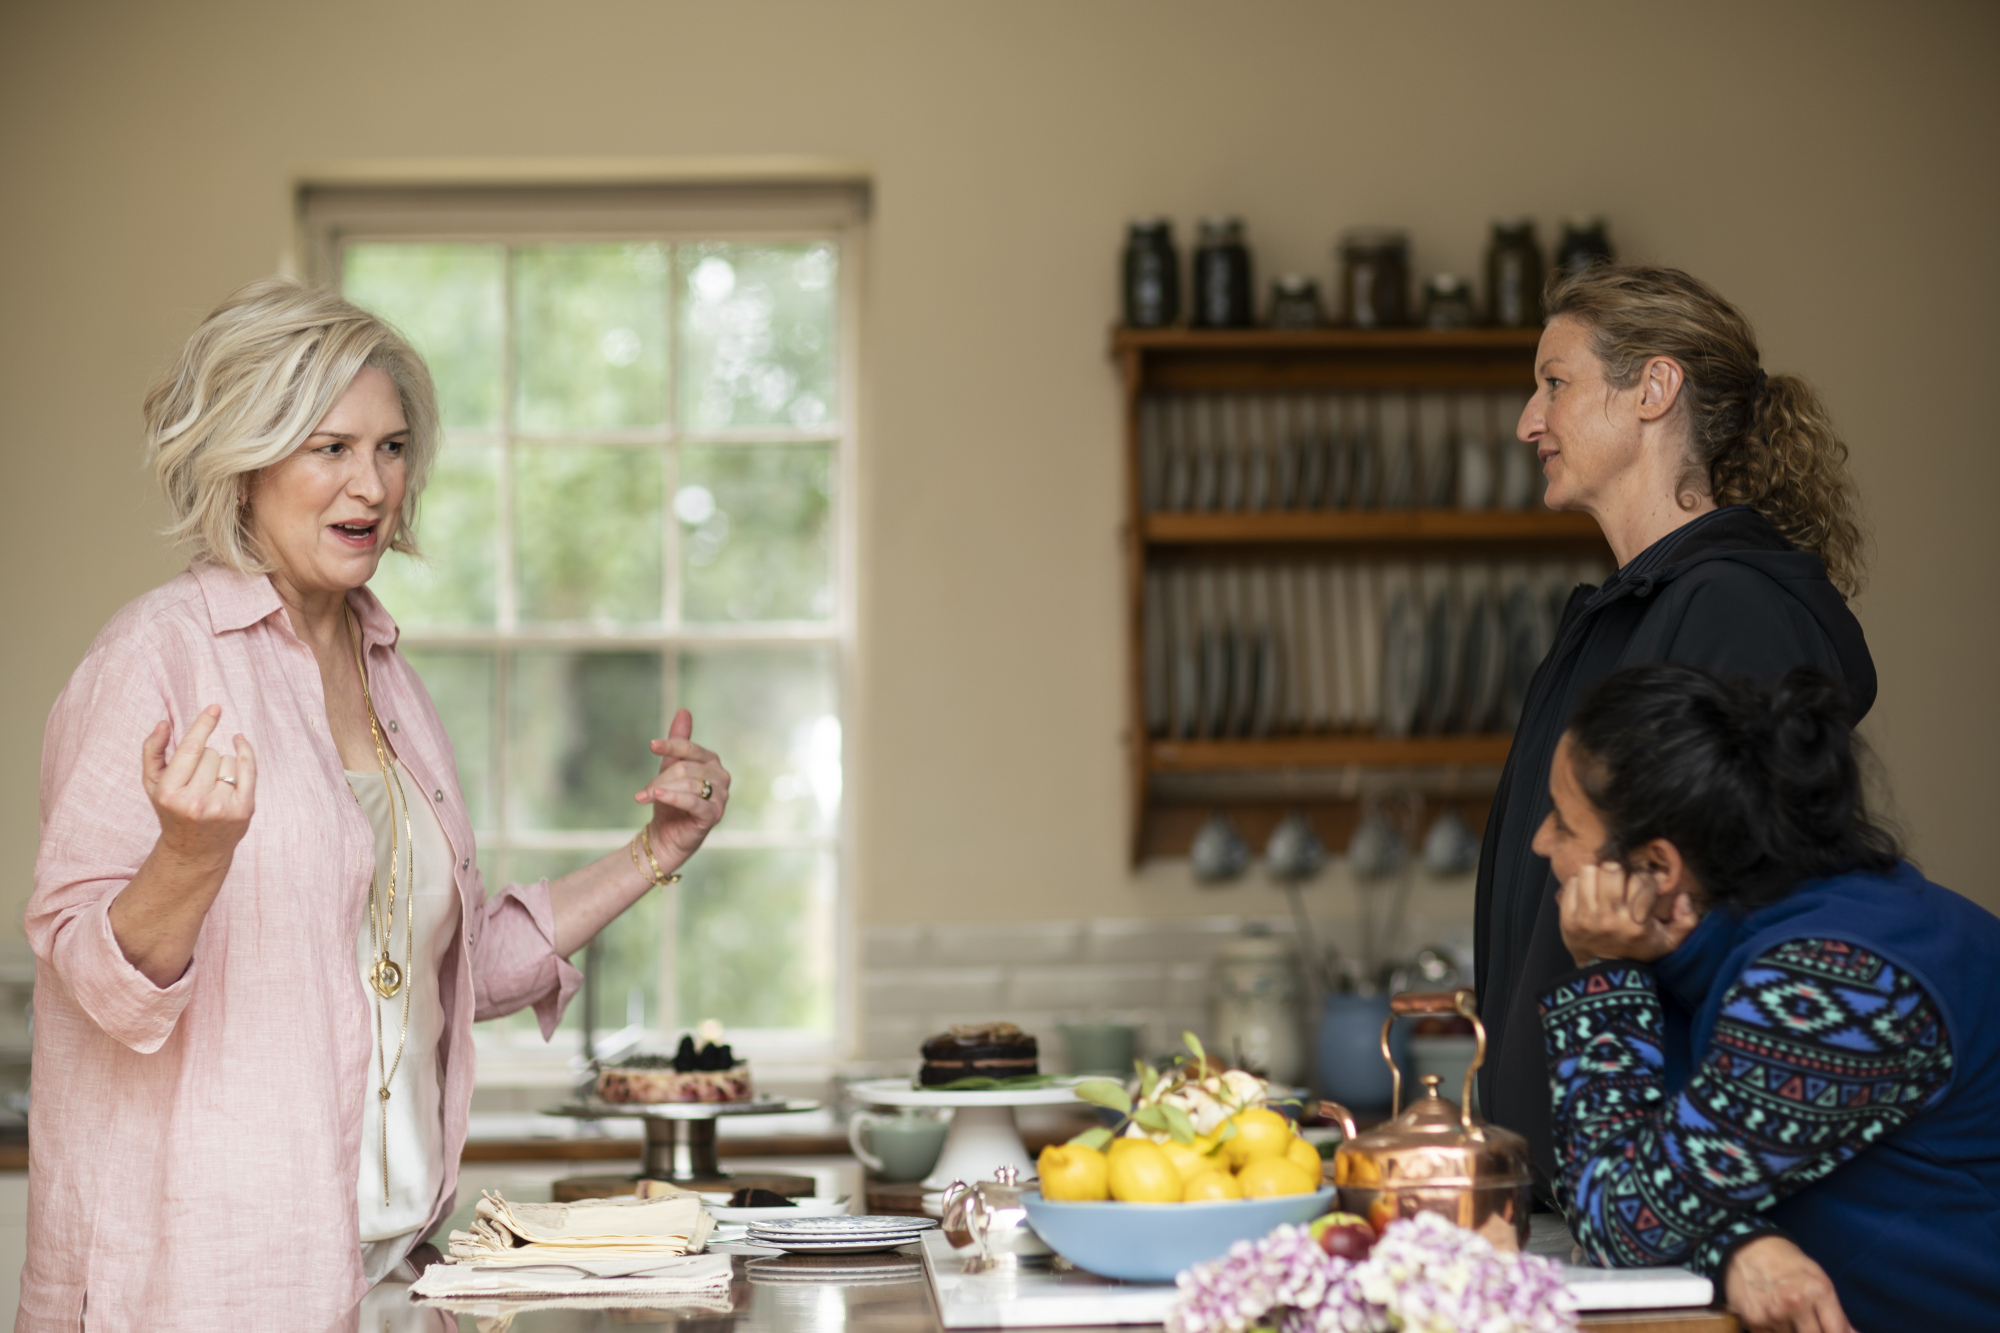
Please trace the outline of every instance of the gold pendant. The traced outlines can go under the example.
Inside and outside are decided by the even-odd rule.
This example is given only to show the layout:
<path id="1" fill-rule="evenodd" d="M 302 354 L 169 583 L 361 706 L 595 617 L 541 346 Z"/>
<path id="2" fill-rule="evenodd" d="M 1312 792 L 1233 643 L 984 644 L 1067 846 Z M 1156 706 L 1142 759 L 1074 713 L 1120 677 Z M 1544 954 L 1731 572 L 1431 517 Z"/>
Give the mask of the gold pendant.
<path id="1" fill-rule="evenodd" d="M 401 967 L 388 958 L 384 957 L 374 961 L 367 976 L 375 991 L 384 999 L 392 998 L 400 992 L 403 984 L 403 975 Z"/>

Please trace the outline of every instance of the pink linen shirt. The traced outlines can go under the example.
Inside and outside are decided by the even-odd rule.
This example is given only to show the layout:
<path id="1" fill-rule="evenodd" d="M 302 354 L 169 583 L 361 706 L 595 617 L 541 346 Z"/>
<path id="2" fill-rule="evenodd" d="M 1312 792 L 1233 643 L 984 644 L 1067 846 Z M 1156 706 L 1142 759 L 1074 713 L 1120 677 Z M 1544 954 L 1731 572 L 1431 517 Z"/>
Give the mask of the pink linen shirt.
<path id="1" fill-rule="evenodd" d="M 338 1326 L 363 1296 L 355 1196 L 371 1061 L 370 1008 L 354 956 L 376 854 L 374 834 L 352 794 L 328 727 L 320 673 L 268 579 L 202 563 L 124 607 L 101 632 L 51 712 L 41 755 L 41 842 L 25 924 L 37 961 L 27 1252 L 16 1330 L 99 1329 L 221 1329 L 271 1321 L 299 1329 Z M 365 588 L 348 597 L 362 630 L 373 699 L 390 741 L 436 810 L 453 852 L 462 924 L 437 978 L 446 1016 L 440 1051 L 446 1173 L 428 1227 L 451 1212 L 475 1071 L 471 1023 L 534 1005 L 546 1038 L 581 979 L 558 954 L 547 881 L 486 897 L 449 739 L 417 674 L 396 651 L 397 626 Z M 256 751 L 256 812 L 203 926 L 187 973 L 163 990 L 128 963 L 110 930 L 108 908 L 156 843 L 159 824 L 141 784 L 141 741 L 163 716 L 172 726 L 171 748 L 206 705 L 223 708 L 211 745 L 226 752 L 240 731 Z"/>

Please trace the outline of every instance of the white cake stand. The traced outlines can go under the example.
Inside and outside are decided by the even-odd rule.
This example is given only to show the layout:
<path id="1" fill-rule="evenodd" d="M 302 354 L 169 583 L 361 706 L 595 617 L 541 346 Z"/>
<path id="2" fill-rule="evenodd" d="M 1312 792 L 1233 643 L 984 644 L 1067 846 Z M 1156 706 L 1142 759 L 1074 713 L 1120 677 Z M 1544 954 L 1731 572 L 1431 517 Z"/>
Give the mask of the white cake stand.
<path id="1" fill-rule="evenodd" d="M 907 1078 L 863 1081 L 850 1086 L 849 1093 L 855 1100 L 874 1105 L 907 1108 L 950 1109 L 954 1114 L 936 1167 L 922 1183 L 926 1190 L 939 1192 L 955 1180 L 970 1183 L 992 1178 L 999 1167 L 1013 1167 L 1025 1178 L 1035 1174 L 1035 1167 L 1028 1155 L 1015 1116 L 1016 1107 L 1076 1104 L 1074 1086 L 1082 1080 L 1062 1080 L 1050 1086 L 1018 1090 L 944 1091 L 914 1087 Z"/>

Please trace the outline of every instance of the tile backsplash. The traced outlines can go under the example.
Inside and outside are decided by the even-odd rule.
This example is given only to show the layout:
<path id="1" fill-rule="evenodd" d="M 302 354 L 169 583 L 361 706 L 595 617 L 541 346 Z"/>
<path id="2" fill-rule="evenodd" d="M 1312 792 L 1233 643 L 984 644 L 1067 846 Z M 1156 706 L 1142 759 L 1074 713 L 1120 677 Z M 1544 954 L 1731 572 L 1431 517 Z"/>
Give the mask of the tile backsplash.
<path id="1" fill-rule="evenodd" d="M 1256 919 L 1236 916 L 1162 919 L 1109 919 L 1020 923 L 866 927 L 862 930 L 860 993 L 862 1024 L 858 1054 L 862 1060 L 914 1069 L 922 1041 L 953 1023 L 1007 1019 L 1040 1036 L 1044 1070 L 1062 1071 L 1068 1066 L 1058 1024 L 1083 1020 L 1132 1022 L 1142 1027 L 1141 1050 L 1149 1056 L 1178 1050 L 1184 1029 L 1206 1036 L 1212 963 L 1217 950 Z M 1263 920 L 1275 933 L 1292 934 L 1290 919 Z"/>

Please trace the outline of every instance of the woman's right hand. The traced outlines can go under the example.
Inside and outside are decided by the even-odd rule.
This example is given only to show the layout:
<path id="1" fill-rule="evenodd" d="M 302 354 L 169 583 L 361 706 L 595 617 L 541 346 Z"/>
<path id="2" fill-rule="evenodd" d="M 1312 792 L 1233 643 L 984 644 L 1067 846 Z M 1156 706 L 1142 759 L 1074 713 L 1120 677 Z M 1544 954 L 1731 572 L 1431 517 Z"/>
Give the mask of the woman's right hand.
<path id="1" fill-rule="evenodd" d="M 1751 1333 L 1853 1333 L 1832 1283 L 1823 1269 L 1794 1243 L 1783 1236 L 1767 1235 L 1744 1244 L 1730 1256 L 1724 1282 L 1727 1306 Z"/>
<path id="2" fill-rule="evenodd" d="M 243 734 L 234 736 L 234 758 L 206 747 L 222 715 L 219 706 L 210 705 L 197 718 L 170 759 L 166 752 L 170 723 L 161 721 L 142 743 L 143 782 L 160 824 L 159 848 L 188 864 L 227 862 L 246 831 L 254 811 L 256 774 L 255 755 Z"/>

